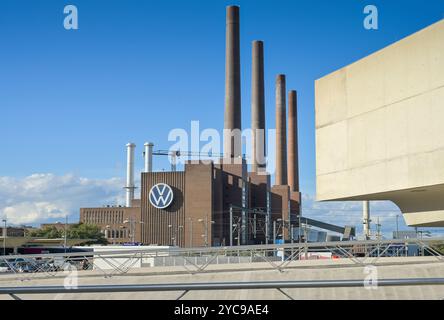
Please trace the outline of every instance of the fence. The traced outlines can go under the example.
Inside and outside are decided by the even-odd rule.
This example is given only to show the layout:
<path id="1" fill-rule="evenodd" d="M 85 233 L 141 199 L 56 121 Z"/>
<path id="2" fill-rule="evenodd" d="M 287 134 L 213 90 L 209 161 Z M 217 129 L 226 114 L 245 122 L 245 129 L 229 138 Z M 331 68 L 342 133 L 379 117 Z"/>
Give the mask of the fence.
<path id="1" fill-rule="evenodd" d="M 443 237 L 432 239 L 415 239 L 372 241 L 344 241 L 332 242 L 280 244 L 224 247 L 174 248 L 155 248 L 145 249 L 115 250 L 49 254 L 0 256 L 0 263 L 4 272 L 15 273 L 20 280 L 28 279 L 35 275 L 52 277 L 58 274 L 68 266 L 83 270 L 95 270 L 108 277 L 118 274 L 123 274 L 134 268 L 162 266 L 167 267 L 171 266 L 182 267 L 189 273 L 203 272 L 211 265 L 267 262 L 269 266 L 281 272 L 286 268 L 291 267 L 293 262 L 323 256 L 339 259 L 346 259 L 353 265 L 375 264 L 381 258 L 407 255 L 409 251 L 414 246 L 418 255 L 426 255 L 431 256 L 438 262 L 444 262 L 444 256 L 434 247 L 434 243 L 444 241 Z"/>

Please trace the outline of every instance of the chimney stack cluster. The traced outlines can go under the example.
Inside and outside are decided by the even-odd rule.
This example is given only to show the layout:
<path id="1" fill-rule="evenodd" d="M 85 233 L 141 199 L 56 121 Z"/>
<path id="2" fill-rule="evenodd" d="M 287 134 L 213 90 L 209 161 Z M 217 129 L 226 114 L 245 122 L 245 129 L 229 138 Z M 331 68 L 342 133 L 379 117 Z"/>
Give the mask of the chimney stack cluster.
<path id="1" fill-rule="evenodd" d="M 230 159 L 242 157 L 241 128 L 241 93 L 240 70 L 240 23 L 238 6 L 228 6 L 226 12 L 226 58 L 225 81 L 225 106 L 224 129 L 224 157 Z M 280 73 L 276 78 L 276 164 L 275 185 L 290 185 L 291 192 L 299 192 L 297 128 L 297 102 L 296 91 L 292 90 L 288 94 L 289 109 L 288 114 L 288 146 L 287 142 L 287 127 L 286 76 Z M 265 172 L 266 143 L 265 138 L 265 101 L 264 78 L 264 42 L 256 40 L 252 42 L 252 70 L 251 103 L 252 149 L 252 172 Z"/>

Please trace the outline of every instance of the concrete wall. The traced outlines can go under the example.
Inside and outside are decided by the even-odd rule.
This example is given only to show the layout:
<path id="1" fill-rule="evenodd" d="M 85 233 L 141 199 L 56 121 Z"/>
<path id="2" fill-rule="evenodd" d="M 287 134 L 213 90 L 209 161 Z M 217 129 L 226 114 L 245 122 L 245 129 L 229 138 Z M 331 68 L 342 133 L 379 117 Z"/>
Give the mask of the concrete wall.
<path id="1" fill-rule="evenodd" d="M 434 24 L 386 48 L 316 81 L 316 150 L 317 200 L 393 200 L 401 209 L 408 225 L 444 226 L 444 20 Z"/>

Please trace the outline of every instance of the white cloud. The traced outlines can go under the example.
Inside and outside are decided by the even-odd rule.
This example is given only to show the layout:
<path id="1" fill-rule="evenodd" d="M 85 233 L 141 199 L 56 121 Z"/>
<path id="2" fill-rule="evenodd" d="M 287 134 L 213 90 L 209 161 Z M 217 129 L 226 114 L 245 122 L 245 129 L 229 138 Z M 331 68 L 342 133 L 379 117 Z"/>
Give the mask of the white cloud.
<path id="1" fill-rule="evenodd" d="M 125 193 L 123 188 L 124 180 L 120 178 L 100 179 L 90 179 L 68 174 L 61 176 L 46 174 L 35 174 L 24 178 L 0 177 L 0 218 L 7 217 L 9 224 L 38 224 L 51 221 L 63 221 L 67 214 L 70 221 L 78 221 L 80 207 L 91 207 L 102 206 L 106 204 L 123 204 Z M 315 202 L 314 196 L 304 194 L 302 201 L 303 216 L 338 225 L 353 225 L 357 227 L 358 234 L 362 234 L 362 202 Z M 382 227 L 382 233 L 387 237 L 391 237 L 391 232 L 396 229 L 396 215 L 400 215 L 399 220 L 399 229 L 404 230 L 408 229 L 397 206 L 387 201 L 371 202 L 371 218 L 373 222 L 371 226 L 374 233 L 378 216 Z M 140 180 L 135 182 L 140 185 Z"/>
<path id="2" fill-rule="evenodd" d="M 0 177 L 0 215 L 2 218 L 6 216 L 10 224 L 37 224 L 49 221 L 62 220 L 62 222 L 67 214 L 70 218 L 70 221 L 78 221 L 79 209 L 81 207 L 101 206 L 105 204 L 123 203 L 124 191 L 122 187 L 124 184 L 123 180 L 119 178 L 103 179 L 91 179 L 79 177 L 70 174 L 61 176 L 50 174 L 34 174 L 24 178 Z"/>

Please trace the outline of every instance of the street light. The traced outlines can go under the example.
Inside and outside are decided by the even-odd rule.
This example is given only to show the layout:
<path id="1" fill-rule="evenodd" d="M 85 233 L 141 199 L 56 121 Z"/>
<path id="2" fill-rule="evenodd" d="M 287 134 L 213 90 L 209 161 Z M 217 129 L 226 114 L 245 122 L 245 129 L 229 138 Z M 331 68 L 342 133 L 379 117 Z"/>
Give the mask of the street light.
<path id="1" fill-rule="evenodd" d="M 130 232 L 130 240 L 134 245 L 135 241 L 135 235 L 136 223 L 143 224 L 145 223 L 142 221 L 136 221 L 134 217 L 131 217 L 123 221 L 124 224 L 129 224 Z"/>
<path id="2" fill-rule="evenodd" d="M 190 235 L 189 233 L 190 241 L 189 239 L 190 243 L 190 248 L 194 247 L 193 246 L 193 220 L 190 216 L 188 219 L 190 223 Z"/>
<path id="3" fill-rule="evenodd" d="M 68 216 L 67 214 L 65 218 L 64 235 L 64 250 L 66 254 L 67 251 L 67 228 L 68 220 Z"/>
<path id="4" fill-rule="evenodd" d="M 200 218 L 199 220 L 198 218 L 198 222 L 201 222 L 203 224 L 205 232 L 204 236 L 205 238 L 205 245 L 207 248 L 208 244 L 208 230 L 209 226 L 208 225 L 209 221 L 208 220 L 208 216 L 205 216 L 205 219 Z M 214 221 L 210 221 L 211 224 L 213 224 L 216 222 Z"/>
<path id="5" fill-rule="evenodd" d="M 177 246 L 177 239 L 179 230 L 184 228 L 181 224 L 180 226 L 176 226 L 178 227 L 173 230 L 174 231 L 173 235 L 171 239 L 173 241 L 173 245 L 176 246 Z M 171 225 L 167 225 L 169 226 L 167 227 L 171 229 L 174 226 L 170 224 Z"/>
<path id="6" fill-rule="evenodd" d="M 3 239 L 3 255 L 6 255 L 6 245 L 7 229 L 7 222 L 6 218 L 1 220 L 4 224 Z"/>

